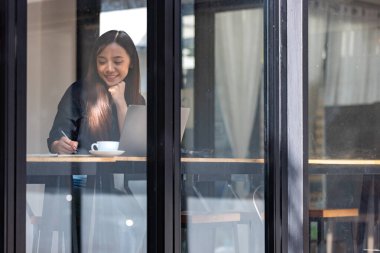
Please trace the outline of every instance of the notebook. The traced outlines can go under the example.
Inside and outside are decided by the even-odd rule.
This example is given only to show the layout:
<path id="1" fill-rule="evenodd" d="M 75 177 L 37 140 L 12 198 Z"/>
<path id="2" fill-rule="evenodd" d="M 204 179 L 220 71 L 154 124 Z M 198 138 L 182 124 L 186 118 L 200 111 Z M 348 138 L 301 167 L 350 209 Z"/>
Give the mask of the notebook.
<path id="1" fill-rule="evenodd" d="M 127 112 L 123 129 L 122 128 L 120 139 L 119 149 L 125 151 L 124 155 L 131 156 L 146 156 L 147 144 L 147 107 L 142 105 L 130 105 Z M 187 121 L 189 117 L 190 112 L 190 108 L 185 108 L 181 107 L 181 127 L 180 134 L 181 132 L 180 140 L 182 140 L 184 134 Z"/>

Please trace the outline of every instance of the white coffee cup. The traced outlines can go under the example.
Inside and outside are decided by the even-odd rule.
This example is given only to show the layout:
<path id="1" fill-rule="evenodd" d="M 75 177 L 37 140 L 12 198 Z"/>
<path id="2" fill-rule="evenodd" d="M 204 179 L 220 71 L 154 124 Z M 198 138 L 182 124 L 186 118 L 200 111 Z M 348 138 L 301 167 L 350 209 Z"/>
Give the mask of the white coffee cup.
<path id="1" fill-rule="evenodd" d="M 97 142 L 92 144 L 91 146 L 91 150 L 96 151 L 117 151 L 119 147 L 119 142 L 115 141 L 97 141 Z"/>

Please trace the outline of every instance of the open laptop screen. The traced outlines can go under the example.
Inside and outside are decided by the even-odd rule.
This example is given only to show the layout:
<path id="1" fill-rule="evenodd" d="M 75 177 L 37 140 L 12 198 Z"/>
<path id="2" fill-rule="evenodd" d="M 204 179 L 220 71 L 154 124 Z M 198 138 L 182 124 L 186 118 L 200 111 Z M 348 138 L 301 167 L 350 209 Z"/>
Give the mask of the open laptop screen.
<path id="1" fill-rule="evenodd" d="M 128 107 L 125 121 L 124 126 L 121 132 L 119 149 L 125 151 L 126 156 L 146 156 L 147 144 L 147 107 L 142 105 L 132 105 Z M 181 141 L 183 136 L 190 111 L 190 108 L 181 108 Z"/>

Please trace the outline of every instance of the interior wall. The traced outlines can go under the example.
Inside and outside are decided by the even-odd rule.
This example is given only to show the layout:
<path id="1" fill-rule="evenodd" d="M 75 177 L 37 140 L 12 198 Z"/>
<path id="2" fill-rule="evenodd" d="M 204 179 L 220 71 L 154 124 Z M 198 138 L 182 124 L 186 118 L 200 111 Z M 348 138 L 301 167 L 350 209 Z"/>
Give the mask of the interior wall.
<path id="1" fill-rule="evenodd" d="M 76 0 L 67 0 L 63 1 L 59 0 L 28 0 L 28 22 L 27 26 L 28 30 L 27 53 L 27 153 L 31 154 L 48 152 L 47 143 L 46 141 L 56 113 L 58 104 L 67 87 L 75 81 L 76 73 Z"/>

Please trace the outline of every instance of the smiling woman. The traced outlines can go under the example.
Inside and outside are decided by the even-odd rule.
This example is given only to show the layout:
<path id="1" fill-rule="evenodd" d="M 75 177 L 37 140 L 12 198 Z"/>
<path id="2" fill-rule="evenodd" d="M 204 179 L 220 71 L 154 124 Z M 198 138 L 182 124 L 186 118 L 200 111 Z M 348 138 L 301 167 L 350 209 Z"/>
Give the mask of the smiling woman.
<path id="1" fill-rule="evenodd" d="M 116 43 L 112 43 L 105 47 L 99 54 L 97 58 L 97 69 L 100 76 L 109 87 L 114 86 L 121 82 L 128 74 L 130 66 L 130 58 L 126 51 L 120 46 Z"/>
<path id="2" fill-rule="evenodd" d="M 88 153 L 91 144 L 100 140 L 105 140 L 118 141 L 120 137 L 120 130 L 123 126 L 127 109 L 127 105 L 134 104 L 145 104 L 144 98 L 140 95 L 140 78 L 139 61 L 135 45 L 127 33 L 120 31 L 111 30 L 100 36 L 95 43 L 91 54 L 89 67 L 85 80 L 76 82 L 69 87 L 59 104 L 57 113 L 48 140 L 48 146 L 50 150 L 55 153 L 74 153 L 77 148 L 80 153 Z M 67 136 L 62 136 L 62 131 L 66 132 Z"/>
<path id="3" fill-rule="evenodd" d="M 96 40 L 91 53 L 87 74 L 85 78 L 76 82 L 69 87 L 59 103 L 57 113 L 47 141 L 50 151 L 59 154 L 88 153 L 91 148 L 91 144 L 100 141 L 120 141 L 120 131 L 123 127 L 129 104 L 145 104 L 145 100 L 140 93 L 140 78 L 139 61 L 135 45 L 129 35 L 123 31 L 112 30 L 103 34 Z M 92 195 L 87 193 L 89 186 L 87 175 L 72 175 L 72 202 L 74 206 L 73 213 L 75 220 L 72 237 L 73 243 L 73 248 L 81 248 L 75 242 L 80 241 L 80 236 L 87 237 L 89 224 L 88 216 L 82 217 L 81 213 L 88 213 L 93 211 L 86 199 Z M 103 179 L 102 185 L 114 186 L 113 180 Z M 86 248 L 87 240 L 83 238 L 82 247 Z M 112 230 L 113 226 L 108 224 L 107 229 Z M 104 205 L 112 205 L 108 203 L 100 202 Z M 78 234 L 82 230 L 82 235 Z M 75 234 L 79 235 L 77 239 Z"/>

